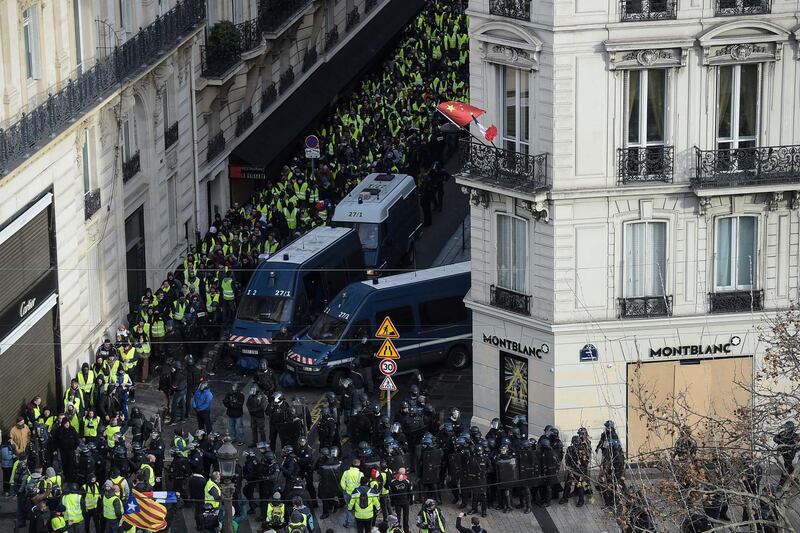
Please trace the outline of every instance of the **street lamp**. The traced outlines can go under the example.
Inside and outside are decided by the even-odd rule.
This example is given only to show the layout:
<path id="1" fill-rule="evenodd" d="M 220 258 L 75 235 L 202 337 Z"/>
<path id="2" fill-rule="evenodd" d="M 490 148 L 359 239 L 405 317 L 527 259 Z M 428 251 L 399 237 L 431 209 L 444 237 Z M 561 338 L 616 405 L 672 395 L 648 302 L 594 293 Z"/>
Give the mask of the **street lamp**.
<path id="1" fill-rule="evenodd" d="M 231 443 L 231 438 L 226 435 L 222 445 L 217 452 L 217 456 L 219 464 L 222 484 L 221 488 L 224 506 L 224 514 L 223 533 L 233 533 L 233 507 L 232 502 L 235 489 L 234 479 L 236 474 L 236 469 L 238 461 L 238 450 Z"/>

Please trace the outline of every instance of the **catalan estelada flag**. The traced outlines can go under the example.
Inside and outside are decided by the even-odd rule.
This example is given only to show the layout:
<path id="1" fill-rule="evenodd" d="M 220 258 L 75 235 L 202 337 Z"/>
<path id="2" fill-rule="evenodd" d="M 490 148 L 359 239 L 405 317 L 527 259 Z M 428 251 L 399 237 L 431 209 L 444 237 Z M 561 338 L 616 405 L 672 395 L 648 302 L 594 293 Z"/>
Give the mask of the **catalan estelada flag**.
<path id="1" fill-rule="evenodd" d="M 161 504 L 154 501 L 137 490 L 132 490 L 124 506 L 123 521 L 135 527 L 143 530 L 155 532 L 165 529 L 167 526 L 165 519 L 167 512 L 166 508 Z"/>

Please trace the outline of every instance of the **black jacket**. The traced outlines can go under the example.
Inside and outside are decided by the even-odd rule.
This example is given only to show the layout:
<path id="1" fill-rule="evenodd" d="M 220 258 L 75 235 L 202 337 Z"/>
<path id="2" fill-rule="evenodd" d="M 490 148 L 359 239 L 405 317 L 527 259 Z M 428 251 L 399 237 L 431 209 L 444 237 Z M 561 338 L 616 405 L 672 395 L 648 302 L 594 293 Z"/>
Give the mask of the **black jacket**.
<path id="1" fill-rule="evenodd" d="M 461 525 L 461 517 L 457 517 L 456 522 L 456 529 L 461 533 L 487 533 L 485 529 L 480 526 L 472 526 L 468 528 Z"/>
<path id="2" fill-rule="evenodd" d="M 243 415 L 244 395 L 239 392 L 229 392 L 223 400 L 223 404 L 226 408 L 226 416 L 234 418 L 238 418 Z"/>

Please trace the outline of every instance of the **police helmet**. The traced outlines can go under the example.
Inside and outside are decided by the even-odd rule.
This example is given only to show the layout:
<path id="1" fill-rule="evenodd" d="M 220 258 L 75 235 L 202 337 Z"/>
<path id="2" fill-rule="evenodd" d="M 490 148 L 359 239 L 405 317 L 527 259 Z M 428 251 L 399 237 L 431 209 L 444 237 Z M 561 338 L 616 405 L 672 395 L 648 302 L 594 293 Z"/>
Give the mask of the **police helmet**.
<path id="1" fill-rule="evenodd" d="M 358 447 L 359 451 L 365 451 L 369 449 L 369 444 L 365 441 L 361 441 L 358 443 Z"/>
<path id="2" fill-rule="evenodd" d="M 320 450 L 320 454 L 324 457 L 330 457 L 330 448 L 326 447 L 322 447 Z"/>
<path id="3" fill-rule="evenodd" d="M 331 458 L 335 459 L 338 457 L 339 453 L 339 448 L 335 446 L 334 446 L 330 448 L 330 454 Z"/>
<path id="4" fill-rule="evenodd" d="M 288 456 L 293 454 L 294 453 L 294 449 L 293 446 L 289 445 L 283 447 L 282 451 L 284 456 Z"/>
<path id="5" fill-rule="evenodd" d="M 481 436 L 481 432 L 479 427 L 477 426 L 471 426 L 469 429 L 469 434 L 471 438 L 475 439 L 479 439 Z"/>
<path id="6" fill-rule="evenodd" d="M 269 367 L 268 368 L 268 363 L 266 359 L 261 359 L 260 363 L 259 364 L 259 371 L 263 373 L 268 371 Z"/>
<path id="7" fill-rule="evenodd" d="M 202 429 L 197 429 L 194 434 L 195 438 L 199 438 L 198 439 L 205 436 L 206 432 Z"/>
<path id="8" fill-rule="evenodd" d="M 544 435 L 549 435 L 551 430 L 553 429 L 553 426 L 549 424 L 545 426 L 543 432 Z"/>
<path id="9" fill-rule="evenodd" d="M 333 405 L 336 401 L 337 398 L 335 393 L 332 391 L 327 391 L 324 396 L 329 405 Z"/>
<path id="10" fill-rule="evenodd" d="M 612 420 L 608 420 L 604 423 L 604 427 L 608 429 L 614 429 L 615 427 L 615 425 L 613 421 Z"/>
<path id="11" fill-rule="evenodd" d="M 551 443 L 549 439 L 550 438 L 544 437 L 540 439 L 538 443 L 539 447 L 540 447 L 544 449 L 550 449 L 551 447 Z"/>
<path id="12" fill-rule="evenodd" d="M 577 434 L 582 437 L 587 436 L 588 436 L 588 432 L 587 428 L 583 427 L 582 427 L 578 429 Z"/>
<path id="13" fill-rule="evenodd" d="M 390 429 L 393 434 L 399 433 L 401 430 L 401 424 L 398 422 L 393 422 Z"/>
<path id="14" fill-rule="evenodd" d="M 493 437 L 489 437 L 491 438 L 486 439 L 486 442 L 489 447 L 493 449 L 497 446 L 497 440 Z"/>
<path id="15" fill-rule="evenodd" d="M 500 419 L 498 418 L 493 418 L 491 422 L 491 428 L 496 430 L 499 429 L 500 425 Z"/>
<path id="16" fill-rule="evenodd" d="M 416 384 L 412 384 L 409 388 L 409 394 L 412 398 L 416 398 L 419 394 L 419 388 Z"/>
<path id="17" fill-rule="evenodd" d="M 327 418 L 333 416 L 331 411 L 328 407 L 324 407 L 320 409 L 320 417 L 323 418 Z"/>
<path id="18" fill-rule="evenodd" d="M 573 435 L 571 439 L 571 444 L 575 446 L 580 445 L 581 441 L 581 439 L 579 435 Z"/>
<path id="19" fill-rule="evenodd" d="M 512 427 L 509 431 L 509 435 L 513 438 L 520 438 L 521 435 L 520 430 L 518 427 Z"/>
<path id="20" fill-rule="evenodd" d="M 460 411 L 458 408 L 454 407 L 452 407 L 450 412 L 452 420 L 457 420 L 460 416 Z"/>
<path id="21" fill-rule="evenodd" d="M 264 454 L 264 459 L 269 462 L 274 462 L 276 457 L 274 452 L 270 450 L 267 450 Z"/>
<path id="22" fill-rule="evenodd" d="M 463 436 L 458 436 L 454 441 L 454 445 L 457 447 L 465 447 L 467 444 L 467 439 Z"/>
<path id="23" fill-rule="evenodd" d="M 423 436 L 420 442 L 422 446 L 432 446 L 434 442 L 433 437 L 433 436 L 430 432 L 426 432 Z"/>
<path id="24" fill-rule="evenodd" d="M 284 400 L 283 394 L 281 392 L 277 392 L 273 394 L 273 398 L 272 399 L 274 403 L 279 404 L 283 402 Z"/>
<path id="25" fill-rule="evenodd" d="M 372 414 L 375 416 L 380 416 L 381 412 L 381 406 L 378 404 L 373 404 L 371 407 Z"/>
<path id="26" fill-rule="evenodd" d="M 307 441 L 306 437 L 302 436 L 300 438 L 299 436 L 297 443 L 298 447 L 305 447 L 307 443 Z"/>
<path id="27" fill-rule="evenodd" d="M 450 422 L 445 422 L 442 426 L 443 431 L 448 435 L 452 435 L 454 431 L 454 425 Z"/>
<path id="28" fill-rule="evenodd" d="M 161 433 L 157 431 L 152 431 L 150 437 L 153 441 L 157 440 L 161 438 Z"/>
<path id="29" fill-rule="evenodd" d="M 559 440 L 560 438 L 560 434 L 558 429 L 554 427 L 551 429 L 550 436 L 553 440 Z"/>
<path id="30" fill-rule="evenodd" d="M 421 406 L 425 406 L 427 402 L 427 398 L 425 395 L 421 394 L 416 398 L 417 405 Z"/>

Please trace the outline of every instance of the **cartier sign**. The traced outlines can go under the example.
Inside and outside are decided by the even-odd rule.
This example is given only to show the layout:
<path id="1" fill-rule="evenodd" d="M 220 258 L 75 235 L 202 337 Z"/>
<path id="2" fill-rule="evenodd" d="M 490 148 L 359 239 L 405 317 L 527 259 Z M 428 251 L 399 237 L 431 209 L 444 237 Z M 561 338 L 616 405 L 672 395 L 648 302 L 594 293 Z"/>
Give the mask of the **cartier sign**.
<path id="1" fill-rule="evenodd" d="M 649 358 L 697 356 L 721 354 L 730 354 L 732 347 L 738 346 L 741 342 L 740 336 L 733 336 L 728 342 L 705 345 L 680 345 L 660 347 L 656 349 L 650 347 L 649 354 Z"/>

